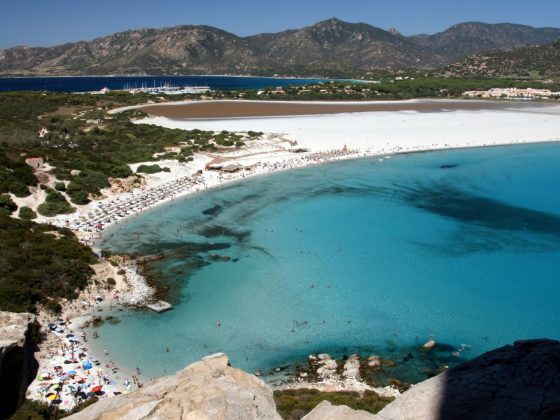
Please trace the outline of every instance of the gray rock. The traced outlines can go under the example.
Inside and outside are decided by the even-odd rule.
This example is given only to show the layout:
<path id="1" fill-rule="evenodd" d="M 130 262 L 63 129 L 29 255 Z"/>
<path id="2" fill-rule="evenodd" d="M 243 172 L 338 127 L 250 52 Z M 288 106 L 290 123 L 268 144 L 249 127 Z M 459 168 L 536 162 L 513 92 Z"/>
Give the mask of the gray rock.
<path id="1" fill-rule="evenodd" d="M 328 378 L 333 375 L 336 371 L 338 366 L 336 360 L 330 359 L 323 361 L 323 365 L 317 369 L 317 374 L 324 378 Z"/>
<path id="2" fill-rule="evenodd" d="M 382 365 L 382 358 L 379 356 L 371 355 L 373 356 L 369 356 L 367 360 L 368 360 L 367 365 L 370 367 L 381 367 Z"/>
<path id="3" fill-rule="evenodd" d="M 343 370 L 343 376 L 349 378 L 353 378 L 359 380 L 361 379 L 360 370 L 360 361 L 358 355 L 354 354 L 347 359 L 344 365 Z"/>
<path id="4" fill-rule="evenodd" d="M 378 418 L 395 420 L 402 419 L 532 419 L 545 419 L 560 418 L 560 341 L 543 339 L 522 341 L 489 352 L 455 367 L 446 372 L 412 387 L 378 413 Z"/>
<path id="5" fill-rule="evenodd" d="M 254 376 L 228 366 L 228 359 L 225 354 L 219 353 L 192 364 L 176 374 L 154 380 L 135 392 L 103 400 L 68 418 L 89 420 L 156 419 L 269 419 L 279 420 L 271 390 L 265 383 Z"/>
<path id="6" fill-rule="evenodd" d="M 33 356 L 35 344 L 27 340 L 26 334 L 30 324 L 35 320 L 34 315 L 27 313 L 15 313 L 0 311 L 0 389 L 2 389 L 3 394 L 1 398 L 3 402 L 0 405 L 0 418 L 9 417 L 12 412 L 23 402 L 28 384 L 33 380 L 37 367 L 37 363 Z"/>
<path id="7" fill-rule="evenodd" d="M 327 401 L 323 401 L 312 410 L 312 411 L 302 418 L 302 420 L 370 420 L 375 419 L 375 416 L 368 412 L 360 410 L 354 410 L 344 405 L 336 406 Z"/>

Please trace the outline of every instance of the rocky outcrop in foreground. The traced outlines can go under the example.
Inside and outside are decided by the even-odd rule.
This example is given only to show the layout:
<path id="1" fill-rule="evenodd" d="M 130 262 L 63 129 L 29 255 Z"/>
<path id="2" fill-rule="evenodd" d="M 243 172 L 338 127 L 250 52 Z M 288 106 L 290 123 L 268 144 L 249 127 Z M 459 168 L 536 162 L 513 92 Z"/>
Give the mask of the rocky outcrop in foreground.
<path id="1" fill-rule="evenodd" d="M 560 342 L 552 340 L 532 340 L 517 342 L 487 353 L 413 387 L 387 406 L 376 416 L 363 411 L 353 410 L 345 406 L 333 406 L 327 402 L 322 402 L 306 416 L 306 420 L 324 419 L 351 420 L 380 419 L 384 420 L 415 419 L 538 419 L 560 418 Z M 146 419 L 150 418 L 169 419 L 279 419 L 274 402 L 271 389 L 263 382 L 254 376 L 228 366 L 228 358 L 223 354 L 216 354 L 189 366 L 177 374 L 152 381 L 139 390 L 132 393 L 104 400 L 92 405 L 71 419 Z"/>
<path id="2" fill-rule="evenodd" d="M 252 375 L 230 367 L 226 354 L 221 353 L 204 358 L 174 375 L 156 379 L 135 392 L 103 400 L 70 417 L 72 419 L 99 420 L 146 419 L 195 419 L 200 420 L 209 419 L 280 419 L 275 406 L 271 389 L 264 382 Z"/>
<path id="3" fill-rule="evenodd" d="M 36 372 L 37 364 L 33 356 L 34 348 L 34 344 L 28 339 L 27 334 L 30 324 L 34 321 L 34 315 L 27 313 L 18 313 L 4 312 L 0 311 L 0 402 L 0 418 L 4 418 L 10 415 L 23 401 L 27 387 L 33 379 Z"/>
<path id="4" fill-rule="evenodd" d="M 387 406 L 378 414 L 377 418 L 390 420 L 407 419 L 543 419 L 560 418 L 560 341 L 544 340 L 535 340 L 519 341 L 484 354 L 474 359 L 457 366 L 442 374 L 421 383 L 413 387 Z"/>

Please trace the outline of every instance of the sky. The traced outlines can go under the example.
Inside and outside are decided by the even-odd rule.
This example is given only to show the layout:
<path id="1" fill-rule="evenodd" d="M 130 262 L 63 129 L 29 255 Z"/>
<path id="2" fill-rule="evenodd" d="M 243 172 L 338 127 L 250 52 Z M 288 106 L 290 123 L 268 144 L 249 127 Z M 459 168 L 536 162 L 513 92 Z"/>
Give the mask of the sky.
<path id="1" fill-rule="evenodd" d="M 517 23 L 540 27 L 545 26 L 560 27 L 560 0 L 342 0 L 172 0 L 0 0 L 0 49 L 19 45 L 48 46 L 90 39 L 129 29 L 156 28 L 186 24 L 204 24 L 217 27 L 241 36 L 245 36 L 263 32 L 274 32 L 302 27 L 333 17 L 350 22 L 363 22 L 385 29 L 394 27 L 406 35 L 439 32 L 454 24 L 466 21 L 481 21 L 489 23 Z"/>

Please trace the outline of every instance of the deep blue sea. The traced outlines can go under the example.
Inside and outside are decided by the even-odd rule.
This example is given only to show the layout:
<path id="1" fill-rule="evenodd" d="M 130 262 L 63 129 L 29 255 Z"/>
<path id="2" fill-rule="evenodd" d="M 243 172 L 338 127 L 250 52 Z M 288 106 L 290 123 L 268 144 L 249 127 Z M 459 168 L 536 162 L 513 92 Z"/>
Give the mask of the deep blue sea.
<path id="1" fill-rule="evenodd" d="M 148 377 L 174 372 L 208 354 L 223 351 L 229 355 L 232 365 L 252 372 L 304 359 L 312 352 L 379 354 L 392 358 L 418 381 L 423 367 L 401 356 L 433 337 L 441 346 L 435 365 L 452 364 L 516 340 L 541 337 L 560 338 L 560 143 L 544 144 L 442 151 L 401 155 L 381 161 L 375 158 L 341 162 L 249 179 L 158 208 L 108 232 L 103 246 L 113 250 L 161 257 L 151 265 L 152 274 L 162 276 L 171 287 L 174 310 L 160 314 L 147 311 L 114 311 L 120 323 L 100 327 L 96 345 L 108 349 L 113 360 L 132 368 L 138 365 Z"/>
<path id="2" fill-rule="evenodd" d="M 301 85 L 324 81 L 324 79 L 305 79 L 283 78 L 216 76 L 116 76 L 112 77 L 90 76 L 88 77 L 35 77 L 13 78 L 0 78 L 0 91 L 18 91 L 23 90 L 65 92 L 81 92 L 98 91 L 105 87 L 114 90 L 121 90 L 126 87 L 133 88 L 145 86 L 156 87 L 168 84 L 174 86 L 208 86 L 213 90 L 227 91 L 241 89 L 250 90 L 280 86 Z"/>

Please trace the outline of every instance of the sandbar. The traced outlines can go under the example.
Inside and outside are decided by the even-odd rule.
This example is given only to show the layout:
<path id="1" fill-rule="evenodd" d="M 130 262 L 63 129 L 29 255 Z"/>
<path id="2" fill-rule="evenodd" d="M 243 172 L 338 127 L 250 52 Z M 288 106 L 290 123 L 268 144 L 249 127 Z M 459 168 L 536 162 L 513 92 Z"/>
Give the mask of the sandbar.
<path id="1" fill-rule="evenodd" d="M 335 114 L 344 113 L 367 112 L 409 111 L 424 112 L 437 112 L 467 110 L 495 110 L 523 108 L 527 103 L 517 102 L 470 100 L 418 100 L 396 101 L 354 101 L 350 102 L 334 101 L 307 101 L 303 102 L 287 101 L 224 100 L 210 100 L 208 101 L 195 101 L 146 105 L 138 107 L 150 115 L 170 118 L 191 119 L 211 119 L 261 117 Z"/>

